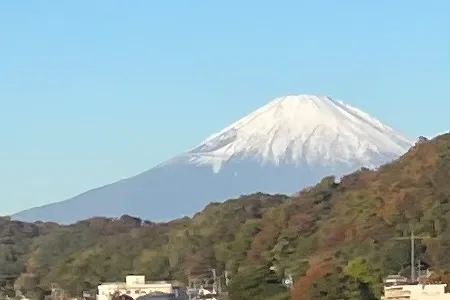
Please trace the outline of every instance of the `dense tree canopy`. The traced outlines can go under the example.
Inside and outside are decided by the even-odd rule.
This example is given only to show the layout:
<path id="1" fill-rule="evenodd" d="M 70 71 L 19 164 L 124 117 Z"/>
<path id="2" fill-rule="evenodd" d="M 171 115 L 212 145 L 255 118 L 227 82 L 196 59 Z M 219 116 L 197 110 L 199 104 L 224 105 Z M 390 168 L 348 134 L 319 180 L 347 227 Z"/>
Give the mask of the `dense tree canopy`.
<path id="1" fill-rule="evenodd" d="M 414 225 L 417 234 L 425 238 L 417 241 L 418 257 L 436 271 L 442 280 L 447 280 L 450 269 L 450 229 L 448 225 L 450 214 L 450 133 L 431 140 L 422 140 L 400 159 L 373 171 L 364 169 L 344 177 L 337 183 L 333 177 L 325 178 L 315 186 L 304 190 L 294 196 L 255 194 L 209 205 L 195 216 L 158 224 L 128 216 L 119 219 L 95 218 L 64 226 L 52 223 L 25 223 L 0 218 L 0 263 L 2 267 L 0 282 L 1 292 L 12 295 L 15 289 L 32 296 L 39 295 L 53 283 L 57 283 L 70 294 L 77 295 L 83 290 L 94 290 L 99 282 L 123 280 L 126 274 L 136 273 L 144 274 L 150 279 L 165 279 L 185 282 L 193 278 L 204 278 L 214 268 L 219 274 L 226 270 L 231 274 L 229 293 L 230 299 L 286 299 L 290 293 L 292 299 L 374 299 L 380 295 L 382 277 L 392 273 L 409 272 L 409 241 L 399 238 L 408 236 L 410 226 Z M 281 283 L 286 275 L 291 275 L 296 281 L 289 292 Z M 272 272 L 268 266 L 276 266 L 279 272 Z"/>

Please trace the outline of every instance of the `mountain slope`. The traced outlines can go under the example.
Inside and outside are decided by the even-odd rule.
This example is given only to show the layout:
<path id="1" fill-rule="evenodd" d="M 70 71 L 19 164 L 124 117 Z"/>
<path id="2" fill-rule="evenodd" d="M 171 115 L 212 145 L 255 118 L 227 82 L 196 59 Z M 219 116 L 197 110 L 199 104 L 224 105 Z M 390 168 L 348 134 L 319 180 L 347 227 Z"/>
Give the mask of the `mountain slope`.
<path id="1" fill-rule="evenodd" d="M 450 172 L 450 134 L 445 134 L 430 141 L 422 140 L 399 159 L 374 171 L 365 169 L 347 175 L 338 183 L 331 177 L 323 178 L 320 182 L 292 197 L 259 193 L 208 205 L 192 218 L 186 218 L 160 224 L 144 222 L 125 215 L 117 220 L 102 218 L 90 219 L 68 226 L 41 224 L 30 225 L 17 222 L 2 222 L 3 236 L 23 236 L 23 231 L 29 231 L 30 227 L 47 228 L 39 237 L 29 236 L 31 245 L 9 248 L 11 244 L 1 243 L 0 248 L 4 254 L 0 258 L 1 265 L 9 261 L 14 270 L 22 270 L 22 274 L 16 282 L 26 292 L 36 286 L 48 287 L 50 283 L 57 283 L 73 295 L 81 290 L 95 290 L 97 282 L 122 280 L 125 273 L 145 274 L 150 279 L 175 279 L 187 282 L 187 276 L 204 278 L 215 267 L 218 276 L 225 270 L 230 272 L 231 280 L 240 276 L 242 283 L 253 282 L 246 269 L 250 267 L 266 267 L 270 264 L 291 275 L 295 279 L 291 300 L 316 300 L 348 299 L 360 292 L 371 293 L 379 296 L 381 279 L 389 274 L 409 275 L 410 247 L 408 240 L 395 239 L 409 236 L 409 226 L 414 223 L 416 235 L 424 238 L 417 241 L 416 254 L 423 264 L 440 273 L 450 272 L 450 223 Z M 239 293 L 239 286 L 232 285 L 235 299 L 244 299 Z M 253 299 L 270 299 L 256 294 Z M 380 299 L 377 297 L 357 297 L 363 299 Z M 263 284 L 264 280 L 258 280 L 255 286 Z M 259 286 L 258 291 L 267 290 Z M 244 284 L 241 291 L 249 286 Z"/>
<path id="2" fill-rule="evenodd" d="M 413 143 L 397 132 L 361 111 L 355 108 L 327 97 L 320 97 L 309 95 L 301 95 L 278 98 L 219 132 L 208 138 L 195 148 L 134 177 L 90 191 L 68 200 L 24 211 L 13 216 L 13 218 L 27 221 L 48 220 L 65 223 L 96 216 L 119 216 L 125 213 L 153 220 L 165 220 L 193 213 L 210 201 L 218 201 L 243 194 L 258 192 L 291 194 L 308 185 L 312 184 L 324 176 L 333 174 L 339 176 L 364 167 L 373 168 L 395 159 L 406 151 Z"/>

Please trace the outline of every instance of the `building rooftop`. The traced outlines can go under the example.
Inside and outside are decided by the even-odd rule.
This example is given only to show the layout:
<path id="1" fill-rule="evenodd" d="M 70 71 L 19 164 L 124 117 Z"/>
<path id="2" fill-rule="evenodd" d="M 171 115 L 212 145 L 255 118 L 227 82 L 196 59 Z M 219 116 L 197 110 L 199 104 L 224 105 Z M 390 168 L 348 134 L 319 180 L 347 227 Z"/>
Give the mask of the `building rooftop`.
<path id="1" fill-rule="evenodd" d="M 149 284 L 171 284 L 170 282 L 164 281 L 146 281 L 142 283 L 132 283 L 131 285 Z M 102 282 L 101 285 L 124 285 L 128 283 L 124 281 L 123 281 L 121 282 Z"/>

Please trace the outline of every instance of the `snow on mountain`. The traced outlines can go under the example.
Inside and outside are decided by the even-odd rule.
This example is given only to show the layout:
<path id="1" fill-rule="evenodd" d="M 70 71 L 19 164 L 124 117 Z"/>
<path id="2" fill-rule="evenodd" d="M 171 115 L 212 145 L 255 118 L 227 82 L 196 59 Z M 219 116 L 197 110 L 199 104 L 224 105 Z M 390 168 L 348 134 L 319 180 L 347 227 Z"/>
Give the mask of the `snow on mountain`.
<path id="1" fill-rule="evenodd" d="M 332 175 L 340 176 L 363 167 L 373 168 L 397 158 L 408 150 L 415 143 L 359 109 L 327 97 L 321 97 L 310 95 L 298 95 L 278 98 L 206 139 L 193 149 L 136 176 L 102 187 L 88 191 L 71 199 L 23 211 L 13 215 L 14 219 L 29 221 L 41 220 L 68 223 L 94 216 L 116 217 L 124 214 L 128 214 L 151 220 L 167 220 L 194 213 L 211 201 L 219 201 L 244 194 L 259 192 L 291 194 L 308 185 L 313 184 L 325 176 Z"/>
<path id="2" fill-rule="evenodd" d="M 211 165 L 215 173 L 219 172 L 223 164 L 233 157 L 248 157 L 258 160 L 261 164 L 270 163 L 277 165 L 282 163 L 315 165 L 313 164 L 330 165 L 337 163 L 350 164 L 357 162 L 368 167 L 374 167 L 378 165 L 380 156 L 394 157 L 402 154 L 407 151 L 413 142 L 369 115 L 351 106 L 327 97 L 320 97 L 312 95 L 302 95 L 277 98 L 259 109 L 204 140 L 201 144 L 183 155 L 189 157 L 190 162 L 202 165 Z"/>

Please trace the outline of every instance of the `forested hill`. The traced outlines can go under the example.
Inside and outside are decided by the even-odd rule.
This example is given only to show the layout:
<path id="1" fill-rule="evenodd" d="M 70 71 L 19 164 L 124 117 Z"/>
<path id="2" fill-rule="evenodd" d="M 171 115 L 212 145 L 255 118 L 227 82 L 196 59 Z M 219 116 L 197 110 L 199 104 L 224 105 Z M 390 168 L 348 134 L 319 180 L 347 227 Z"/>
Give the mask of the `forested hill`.
<path id="1" fill-rule="evenodd" d="M 438 273 L 445 274 L 450 268 L 450 175 L 450 134 L 446 134 L 429 141 L 423 139 L 400 159 L 375 171 L 361 170 L 342 178 L 338 184 L 333 177 L 325 178 L 315 186 L 302 191 L 295 196 L 254 194 L 220 203 L 212 203 L 192 218 L 185 218 L 162 224 L 157 224 L 127 216 L 118 219 L 96 218 L 65 226 L 48 223 L 22 223 L 3 218 L 0 222 L 0 252 L 3 292 L 9 294 L 13 287 L 31 295 L 38 295 L 52 283 L 57 283 L 74 296 L 82 290 L 95 288 L 99 282 L 122 280 L 127 273 L 144 273 L 149 279 L 174 279 L 184 281 L 189 277 L 201 276 L 211 268 L 230 271 L 232 275 L 230 295 L 232 299 L 287 299 L 288 292 L 273 284 L 267 266 L 272 265 L 294 276 L 295 282 L 291 299 L 353 299 L 359 295 L 366 299 L 377 297 L 381 290 L 381 278 L 389 273 L 409 272 L 409 242 L 398 238 L 409 235 L 409 225 L 414 224 L 417 234 L 425 238 L 418 241 L 418 257 Z"/>

